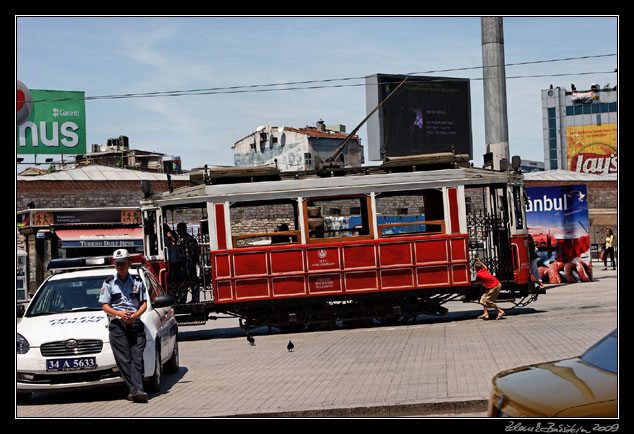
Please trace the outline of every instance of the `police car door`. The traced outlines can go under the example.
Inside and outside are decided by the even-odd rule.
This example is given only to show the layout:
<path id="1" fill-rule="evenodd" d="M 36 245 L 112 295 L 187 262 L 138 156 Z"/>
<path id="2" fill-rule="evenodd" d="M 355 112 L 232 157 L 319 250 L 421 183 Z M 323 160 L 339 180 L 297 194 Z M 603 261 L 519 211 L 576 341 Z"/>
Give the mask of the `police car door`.
<path id="1" fill-rule="evenodd" d="M 159 321 L 158 328 L 158 333 L 160 341 L 162 357 L 166 357 L 172 353 L 174 345 L 174 341 L 173 336 L 171 336 L 172 325 L 171 324 L 174 320 L 173 310 L 171 306 L 166 307 L 153 308 L 154 311 Z M 144 276 L 144 282 L 148 290 L 151 300 L 160 295 L 165 295 L 165 294 L 161 287 L 151 273 L 147 272 L 143 274 Z"/>

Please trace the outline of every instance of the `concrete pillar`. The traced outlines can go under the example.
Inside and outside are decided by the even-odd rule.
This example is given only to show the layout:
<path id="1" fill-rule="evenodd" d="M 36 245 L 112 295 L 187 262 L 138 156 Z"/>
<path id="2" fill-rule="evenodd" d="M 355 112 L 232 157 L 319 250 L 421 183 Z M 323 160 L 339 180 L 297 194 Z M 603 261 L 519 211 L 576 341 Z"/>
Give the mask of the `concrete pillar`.
<path id="1" fill-rule="evenodd" d="M 486 151 L 493 153 L 493 168 L 499 171 L 501 159 L 505 159 L 510 163 L 508 137 L 508 130 L 505 73 L 504 44 L 502 17 L 481 17 L 483 75 L 485 130 Z"/>

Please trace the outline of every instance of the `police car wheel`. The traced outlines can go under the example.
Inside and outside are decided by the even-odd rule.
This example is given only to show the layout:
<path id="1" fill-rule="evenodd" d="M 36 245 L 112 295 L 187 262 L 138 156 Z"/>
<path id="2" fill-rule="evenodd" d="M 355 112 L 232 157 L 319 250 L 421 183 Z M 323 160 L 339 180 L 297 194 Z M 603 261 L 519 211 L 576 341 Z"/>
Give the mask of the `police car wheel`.
<path id="1" fill-rule="evenodd" d="M 178 343 L 178 339 L 175 340 L 172 356 L 165 364 L 164 367 L 164 372 L 169 374 L 177 372 L 179 368 L 179 358 Z"/>
<path id="2" fill-rule="evenodd" d="M 17 402 L 20 403 L 25 403 L 30 401 L 32 394 L 31 392 L 17 392 L 16 397 Z"/>
<path id="3" fill-rule="evenodd" d="M 160 388 L 161 378 L 161 360 L 159 348 L 161 348 L 157 342 L 156 346 L 155 355 L 154 374 L 146 381 L 145 386 L 145 391 L 149 393 L 154 393 L 159 392 Z"/>

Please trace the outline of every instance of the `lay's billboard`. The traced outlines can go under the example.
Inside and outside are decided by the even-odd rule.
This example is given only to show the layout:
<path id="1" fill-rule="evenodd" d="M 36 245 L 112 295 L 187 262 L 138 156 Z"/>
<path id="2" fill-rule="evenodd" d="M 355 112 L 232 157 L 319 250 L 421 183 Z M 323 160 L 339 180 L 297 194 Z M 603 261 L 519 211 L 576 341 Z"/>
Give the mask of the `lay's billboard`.
<path id="1" fill-rule="evenodd" d="M 31 90 L 18 80 L 16 90 L 16 138 L 17 154 L 86 154 L 85 103 L 84 92 L 73 91 Z"/>
<path id="2" fill-rule="evenodd" d="M 577 172 L 602 175 L 617 172 L 617 145 L 618 141 L 617 136 L 617 123 L 612 123 L 601 125 L 571 126 L 566 128 L 568 161 L 568 170 Z"/>

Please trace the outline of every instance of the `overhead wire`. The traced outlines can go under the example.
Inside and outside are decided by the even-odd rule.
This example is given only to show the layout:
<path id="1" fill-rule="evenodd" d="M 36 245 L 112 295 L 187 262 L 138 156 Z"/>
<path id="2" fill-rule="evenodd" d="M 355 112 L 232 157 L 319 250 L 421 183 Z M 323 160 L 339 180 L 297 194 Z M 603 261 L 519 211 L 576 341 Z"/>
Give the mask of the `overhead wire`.
<path id="1" fill-rule="evenodd" d="M 54 102 L 74 100 L 93 100 L 143 98 L 190 96 L 247 93 L 302 90 L 366 86 L 368 83 L 351 83 L 330 84 L 339 81 L 366 80 L 366 75 L 349 77 L 262 84 L 258 84 L 181 90 L 162 91 L 131 93 L 94 96 L 86 96 L 82 98 L 70 97 L 65 98 L 32 100 L 33 103 L 42 102 Z M 522 66 L 576 60 L 617 56 L 616 52 L 608 54 L 593 55 L 519 62 L 505 64 L 504 67 Z M 607 74 L 617 72 L 616 68 L 611 71 L 599 71 L 564 73 L 540 74 L 506 76 L 506 79 L 536 78 L 582 75 Z M 387 75 L 412 75 L 442 73 L 483 69 L 484 65 L 468 67 L 442 69 Z M 469 79 L 477 81 L 485 79 L 479 77 Z M 449 78 L 443 77 L 437 79 L 445 81 Z M 312 86 L 303 85 L 316 84 Z"/>

